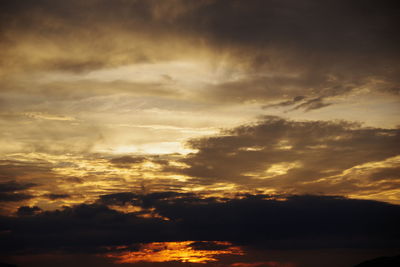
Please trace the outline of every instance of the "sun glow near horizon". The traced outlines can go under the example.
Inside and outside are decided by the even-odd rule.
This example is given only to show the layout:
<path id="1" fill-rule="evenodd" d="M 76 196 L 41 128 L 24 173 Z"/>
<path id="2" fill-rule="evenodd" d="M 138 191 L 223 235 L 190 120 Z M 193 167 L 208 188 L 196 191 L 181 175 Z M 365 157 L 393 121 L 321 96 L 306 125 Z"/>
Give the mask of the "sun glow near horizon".
<path id="1" fill-rule="evenodd" d="M 222 246 L 226 248 L 217 250 L 207 249 L 196 249 L 192 246 L 196 241 L 183 241 L 181 242 L 158 242 L 143 244 L 138 251 L 134 251 L 114 252 L 106 254 L 105 256 L 114 259 L 116 263 L 126 263 L 149 262 L 169 262 L 176 261 L 186 263 L 205 263 L 217 261 L 217 257 L 223 255 L 244 255 L 243 251 L 240 247 L 232 246 L 232 244 L 228 242 L 214 241 L 210 242 L 215 246 Z"/>

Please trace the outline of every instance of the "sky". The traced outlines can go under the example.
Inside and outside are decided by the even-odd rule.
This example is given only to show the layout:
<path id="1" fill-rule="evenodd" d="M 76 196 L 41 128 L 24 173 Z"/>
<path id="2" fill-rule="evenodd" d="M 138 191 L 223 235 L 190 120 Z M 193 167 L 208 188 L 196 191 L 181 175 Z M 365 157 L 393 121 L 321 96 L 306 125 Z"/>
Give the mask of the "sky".
<path id="1" fill-rule="evenodd" d="M 400 159 L 400 39 L 398 31 L 400 4 L 391 0 L 108 0 L 26 0 L 22 1 L 0 0 L 0 252 L 0 261 L 21 267 L 50 266 L 178 266 L 269 267 L 330 267 L 350 267 L 373 257 L 399 255 L 400 237 Z"/>

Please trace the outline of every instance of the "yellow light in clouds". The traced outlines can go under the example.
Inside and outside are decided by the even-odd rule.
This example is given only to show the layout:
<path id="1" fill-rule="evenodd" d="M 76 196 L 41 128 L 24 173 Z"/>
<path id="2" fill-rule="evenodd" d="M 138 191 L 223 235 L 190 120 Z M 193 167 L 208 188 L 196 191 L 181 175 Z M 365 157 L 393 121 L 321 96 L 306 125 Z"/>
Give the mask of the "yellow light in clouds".
<path id="1" fill-rule="evenodd" d="M 135 145 L 119 146 L 114 148 L 110 151 L 100 151 L 103 152 L 110 152 L 114 154 L 129 154 L 134 153 L 152 155 L 161 155 L 178 153 L 184 155 L 195 152 L 195 150 L 186 148 L 183 146 L 181 142 L 161 142 L 157 143 L 151 143 L 139 145 Z"/>
<path id="2" fill-rule="evenodd" d="M 195 241 L 186 241 L 182 242 L 156 242 L 142 245 L 140 251 L 128 252 L 115 252 L 106 254 L 106 257 L 113 258 L 117 258 L 116 263 L 126 263 L 149 262 L 167 262 L 174 261 L 196 263 L 204 263 L 217 261 L 216 256 L 221 255 L 244 255 L 243 251 L 238 247 L 231 247 L 229 242 L 218 242 L 220 241 L 213 242 L 213 244 L 227 246 L 227 248 L 222 250 L 207 250 L 195 249 L 190 246 Z"/>

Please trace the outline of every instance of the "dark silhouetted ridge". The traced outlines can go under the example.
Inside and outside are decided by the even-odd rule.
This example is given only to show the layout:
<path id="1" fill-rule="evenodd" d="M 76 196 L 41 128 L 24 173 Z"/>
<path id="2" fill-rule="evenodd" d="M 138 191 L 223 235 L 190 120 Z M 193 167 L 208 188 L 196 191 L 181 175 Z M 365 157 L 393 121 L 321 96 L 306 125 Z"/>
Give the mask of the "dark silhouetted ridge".
<path id="1" fill-rule="evenodd" d="M 353 267 L 399 267 L 400 265 L 400 255 L 396 255 L 398 256 L 390 257 L 381 257 L 374 259 L 366 261 L 355 266 Z"/>

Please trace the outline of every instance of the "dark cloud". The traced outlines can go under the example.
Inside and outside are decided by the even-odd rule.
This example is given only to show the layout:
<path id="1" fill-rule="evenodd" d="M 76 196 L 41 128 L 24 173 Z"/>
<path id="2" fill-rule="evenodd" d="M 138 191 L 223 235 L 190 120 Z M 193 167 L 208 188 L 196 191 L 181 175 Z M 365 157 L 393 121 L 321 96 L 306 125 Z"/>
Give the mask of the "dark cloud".
<path id="1" fill-rule="evenodd" d="M 98 200 L 99 203 L 105 205 L 123 205 L 130 204 L 140 206 L 144 208 L 151 208 L 154 202 L 167 200 L 171 199 L 186 198 L 195 197 L 194 193 L 182 193 L 171 191 L 164 191 L 162 192 L 144 193 L 140 194 L 129 192 L 124 192 L 104 195 L 100 196 Z"/>
<path id="2" fill-rule="evenodd" d="M 123 157 L 114 158 L 109 161 L 118 167 L 129 167 L 134 164 L 144 163 L 143 162 L 147 159 L 144 157 L 139 157 L 125 156 L 121 156 Z"/>
<path id="3" fill-rule="evenodd" d="M 16 202 L 26 200 L 33 198 L 34 198 L 34 196 L 29 194 L 23 193 L 0 193 L 0 202 Z"/>
<path id="4" fill-rule="evenodd" d="M 168 202 L 162 201 L 155 202 L 154 206 L 159 213 L 178 223 L 179 227 L 186 237 L 196 240 L 199 235 L 205 240 L 224 240 L 247 243 L 257 244 L 268 247 L 288 247 L 297 245 L 304 246 L 352 246 L 351 242 L 344 244 L 348 239 L 343 237 L 348 235 L 358 239 L 367 228 L 364 211 L 373 212 L 376 202 L 350 200 L 338 197 L 304 196 L 293 196 L 284 201 L 265 198 L 261 195 L 251 195 L 243 199 L 233 199 L 222 203 L 216 199 L 200 199 L 186 198 L 174 199 Z M 367 230 L 370 241 L 374 242 L 377 232 Z M 388 220 L 397 220 L 395 214 L 390 212 Z M 383 243 L 390 244 L 391 235 L 387 235 Z M 379 229 L 375 222 L 370 222 L 374 225 Z M 355 210 L 362 209 L 361 213 Z M 333 237 L 330 241 L 328 236 Z M 394 224 L 388 228 L 395 227 Z M 383 217 L 378 218 L 379 222 Z"/>
<path id="5" fill-rule="evenodd" d="M 400 43 L 397 31 L 399 5 L 397 1 L 357 0 L 322 1 L 312 0 L 297 2 L 289 0 L 278 1 L 270 0 L 239 1 L 215 0 L 186 1 L 178 0 L 165 2 L 153 1 L 115 1 L 111 4 L 105 0 L 56 2 L 47 0 L 16 2 L 3 0 L 0 18 L 3 26 L 1 32 L 2 58 L 6 58 L 3 69 L 34 68 L 72 72 L 80 72 L 135 63 L 173 60 L 186 55 L 191 56 L 199 49 L 210 50 L 216 62 L 228 59 L 234 68 L 245 71 L 241 77 L 210 86 L 204 98 L 212 97 L 220 102 L 229 101 L 259 101 L 264 102 L 283 100 L 284 104 L 300 94 L 316 100 L 298 108 L 317 109 L 328 105 L 316 99 L 342 95 L 367 86 L 371 89 L 398 94 L 400 81 L 397 74 L 400 69 L 398 47 Z M 50 47 L 45 55 L 39 51 L 44 47 Z M 74 50 L 66 49 L 74 44 Z"/>
<path id="6" fill-rule="evenodd" d="M 193 195 L 168 194 L 162 197 L 152 196 L 132 196 L 132 201 L 147 198 L 152 200 L 144 205 L 136 202 L 139 206 L 152 209 L 169 220 L 147 217 L 140 217 L 141 213 L 123 213 L 113 210 L 102 204 L 83 204 L 54 211 L 41 211 L 36 207 L 20 207 L 17 217 L 0 217 L 1 221 L 3 237 L 0 242 L 3 253 L 64 251 L 97 252 L 103 251 L 105 246 L 116 246 L 150 242 L 197 240 L 193 245 L 195 249 L 224 249 L 220 247 L 215 247 L 216 243 L 199 241 L 224 240 L 244 245 L 284 249 L 307 248 L 362 248 L 373 247 L 386 248 L 398 246 L 400 234 L 397 226 L 400 222 L 399 206 L 381 202 L 325 196 L 290 196 L 283 200 L 279 200 L 263 195 L 249 195 L 245 197 L 231 199 L 203 198 Z"/>
<path id="7" fill-rule="evenodd" d="M 297 104 L 297 103 L 302 101 L 307 97 L 301 96 L 297 96 L 293 98 L 293 99 L 285 101 L 280 102 L 275 104 L 271 104 L 263 106 L 263 108 L 279 107 L 283 107 L 290 106 Z"/>
<path id="8" fill-rule="evenodd" d="M 51 168 L 49 162 L 37 161 L 28 161 L 6 160 L 0 160 L 0 179 L 4 181 L 5 180 L 13 180 L 17 178 L 22 176 L 49 173 L 51 172 Z M 7 186 L 6 184 L 2 186 Z"/>
<path id="9" fill-rule="evenodd" d="M 0 191 L 1 193 L 8 192 L 12 192 L 19 191 L 31 188 L 32 187 L 37 186 L 37 184 L 33 183 L 19 183 L 15 181 L 7 181 L 9 182 L 1 183 L 0 184 Z"/>
<path id="10" fill-rule="evenodd" d="M 296 54 L 292 55 L 290 60 L 276 52 L 271 55 L 276 62 L 254 70 L 245 63 L 247 71 L 237 78 L 228 81 L 210 85 L 203 96 L 212 101 L 216 101 L 227 104 L 232 103 L 266 103 L 265 108 L 275 107 L 284 105 L 295 104 L 297 109 L 311 110 L 326 107 L 331 101 L 339 96 L 348 95 L 353 92 L 360 91 L 366 87 L 373 91 L 387 92 L 390 88 L 399 88 L 399 82 L 388 74 L 382 73 L 380 69 L 365 69 L 372 63 L 358 61 L 357 59 L 352 59 L 359 63 L 347 62 L 348 58 L 340 60 L 340 57 L 333 59 L 326 59 L 327 63 L 321 63 L 325 55 L 316 56 L 315 60 L 306 58 Z M 306 97 L 304 103 L 290 103 L 299 95 Z M 375 66 L 383 64 L 393 66 L 393 68 L 399 68 L 390 63 L 376 63 Z M 281 105 L 274 106 L 273 103 L 278 101 Z M 336 67 L 332 67 L 332 62 L 335 62 Z"/>
<path id="11" fill-rule="evenodd" d="M 108 205 L 124 205 L 132 202 L 133 200 L 138 198 L 138 195 L 134 193 L 128 192 L 120 192 L 122 193 L 117 193 L 105 195 L 100 196 L 99 201 L 100 203 Z"/>
<path id="12" fill-rule="evenodd" d="M 62 199 L 70 198 L 72 196 L 68 194 L 59 194 L 51 193 L 49 194 L 43 195 L 47 198 L 51 200 L 55 200 Z"/>
<path id="13" fill-rule="evenodd" d="M 213 38 L 224 42 L 263 45 L 272 43 L 290 46 L 299 46 L 306 51 L 320 50 L 333 52 L 340 51 L 345 51 L 358 53 L 363 52 L 374 52 L 383 46 L 394 49 L 394 43 L 400 39 L 395 35 L 394 26 L 398 20 L 397 12 L 400 6 L 396 1 L 387 1 L 381 2 L 373 0 L 367 1 L 312 1 L 294 2 L 289 0 L 279 1 L 266 1 L 258 0 L 249 2 L 237 0 L 233 1 L 224 0 L 222 1 L 208 1 L 208 4 L 202 5 L 184 18 L 199 30 L 203 31 Z M 384 53 L 388 51 L 378 51 Z"/>
<path id="14" fill-rule="evenodd" d="M 214 250 L 212 251 L 219 250 L 224 250 L 230 247 L 232 245 L 217 243 L 219 242 L 209 241 L 197 241 L 190 244 L 190 248 L 191 247 L 196 250 Z"/>
<path id="15" fill-rule="evenodd" d="M 64 251 L 85 252 L 98 252 L 104 250 L 104 246 L 110 246 L 128 244 L 139 242 L 148 242 L 155 241 L 159 239 L 168 239 L 168 233 L 167 224 L 163 221 L 159 219 L 145 218 L 141 218 L 133 214 L 126 214 L 110 209 L 103 205 L 87 205 L 83 204 L 69 208 L 64 208 L 60 210 L 48 212 L 44 212 L 31 216 L 23 216 L 15 218 L 9 217 L 5 217 L 1 218 L 2 231 L 12 231 L 5 233 L 0 245 L 2 253 L 8 253 L 17 251 L 32 252 L 66 250 Z"/>
<path id="16" fill-rule="evenodd" d="M 24 193 L 25 192 L 20 192 L 18 191 L 23 191 L 30 188 L 37 186 L 37 184 L 33 183 L 21 183 L 14 181 L 7 181 L 9 182 L 0 183 L 0 202 L 16 202 L 30 199 L 34 197 L 30 194 Z"/>
<path id="17" fill-rule="evenodd" d="M 27 206 L 22 206 L 18 208 L 17 213 L 18 216 L 31 216 L 39 213 L 43 210 L 36 206 L 31 207 Z"/>
<path id="18" fill-rule="evenodd" d="M 223 47 L 247 47 L 246 51 L 239 52 L 245 62 L 247 58 L 256 69 L 266 67 L 263 77 L 270 81 L 276 81 L 274 73 L 282 70 L 279 65 L 283 64 L 286 68 L 285 73 L 292 73 L 280 81 L 286 82 L 294 80 L 308 84 L 313 84 L 310 93 L 317 90 L 324 94 L 328 91 L 335 92 L 352 90 L 356 84 L 346 88 L 345 84 L 350 84 L 373 77 L 384 77 L 398 88 L 399 83 L 395 73 L 400 67 L 392 59 L 400 57 L 397 49 L 400 39 L 395 33 L 395 25 L 399 22 L 397 14 L 400 6 L 396 1 L 315 1 L 311 0 L 299 2 L 287 1 L 211 1 L 210 4 L 201 6 L 190 14 L 190 24 Z M 332 78 L 337 78 L 340 82 L 333 82 Z M 265 90 L 266 95 L 270 90 Z"/>
<path id="19" fill-rule="evenodd" d="M 324 98 L 322 97 L 312 98 L 310 99 L 303 96 L 297 96 L 290 100 L 282 101 L 278 103 L 274 104 L 269 104 L 262 107 L 266 109 L 271 108 L 286 107 L 295 106 L 291 109 L 293 110 L 300 109 L 305 109 L 303 110 L 308 111 L 325 107 L 330 105 L 333 103 L 328 103 L 324 102 Z"/>
<path id="20" fill-rule="evenodd" d="M 318 97 L 318 98 L 311 99 L 301 104 L 297 105 L 294 109 L 302 109 L 302 108 L 308 111 L 325 107 L 331 105 L 331 103 L 326 103 L 322 97 Z"/>
<path id="21" fill-rule="evenodd" d="M 182 160 L 188 167 L 175 171 L 191 176 L 198 182 L 208 184 L 223 182 L 232 182 L 243 185 L 258 185 L 285 191 L 289 191 L 313 193 L 327 192 L 333 194 L 337 193 L 356 192 L 364 186 L 370 190 L 375 186 L 378 190 L 383 189 L 378 185 L 367 183 L 360 178 L 360 173 L 344 175 L 344 171 L 350 169 L 355 166 L 377 161 L 382 161 L 400 154 L 397 144 L 399 143 L 399 130 L 363 127 L 359 124 L 342 121 L 291 121 L 276 117 L 268 117 L 258 123 L 239 127 L 223 132 L 219 135 L 191 140 L 188 144 L 191 148 L 198 150 L 198 152 L 190 154 Z M 391 179 L 391 189 L 397 188 L 399 184 L 398 179 Z M 381 175 L 381 182 L 393 175 Z M 381 172 L 386 169 L 394 166 L 382 166 Z M 174 170 L 170 167 L 166 170 Z"/>
<path id="22" fill-rule="evenodd" d="M 390 167 L 386 168 L 378 168 L 371 174 L 369 178 L 372 180 L 378 180 L 378 181 L 383 179 L 394 180 L 399 180 L 400 178 L 400 167 L 395 167 L 391 168 Z"/>
<path id="23" fill-rule="evenodd" d="M 13 22 L 18 26 L 23 26 L 30 30 L 41 30 L 43 34 L 55 37 L 64 33 L 73 32 L 78 33 L 78 27 L 84 26 L 84 30 L 96 28 L 101 25 L 109 25 L 114 28 L 132 29 L 130 31 L 146 31 L 150 29 L 156 32 L 165 31 L 172 33 L 187 33 L 196 34 L 219 43 L 234 45 L 236 44 L 255 45 L 283 44 L 290 47 L 299 46 L 302 50 L 359 53 L 369 52 L 374 54 L 393 52 L 399 39 L 396 33 L 397 12 L 400 6 L 396 1 L 378 1 L 374 0 L 362 1 L 354 0 L 326 1 L 322 2 L 313 0 L 294 2 L 289 0 L 279 1 L 264 1 L 260 0 L 248 1 L 209 0 L 190 2 L 180 0 L 163 3 L 156 1 L 115 1 L 111 4 L 103 0 L 90 1 L 83 3 L 79 1 L 71 1 L 63 3 L 56 3 L 46 0 L 39 1 L 25 1 L 19 4 L 12 1 L 3 1 L 1 17 L 9 26 Z M 48 17 L 53 18 L 53 24 L 46 24 Z M 380 50 L 384 46 L 388 51 Z M 91 26 L 84 24 L 92 22 Z M 260 65 L 263 60 L 258 60 Z"/>
<path id="24" fill-rule="evenodd" d="M 57 3 L 48 0 L 32 1 L 27 1 L 23 4 L 5 0 L 2 4 L 2 11 L 0 15 L 2 39 L 0 44 L 3 48 L 1 55 L 6 56 L 9 60 L 5 67 L 14 68 L 24 66 L 17 61 L 24 60 L 26 66 L 49 70 L 78 72 L 121 65 L 134 62 L 149 62 L 145 46 L 157 36 L 169 34 L 169 25 L 157 18 L 158 3 L 154 1 L 128 1 L 118 0 L 112 3 L 102 0 L 88 1 L 84 3 L 75 0 L 67 2 Z M 41 45 L 54 48 L 47 51 L 46 56 L 36 49 Z M 23 42 L 33 49 L 29 52 L 29 58 L 22 58 L 27 52 L 21 46 Z M 126 45 L 125 41 L 139 40 L 136 45 Z M 66 55 L 63 48 L 74 46 Z M 112 34 L 114 38 L 107 38 Z"/>

